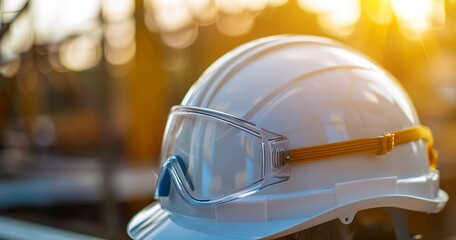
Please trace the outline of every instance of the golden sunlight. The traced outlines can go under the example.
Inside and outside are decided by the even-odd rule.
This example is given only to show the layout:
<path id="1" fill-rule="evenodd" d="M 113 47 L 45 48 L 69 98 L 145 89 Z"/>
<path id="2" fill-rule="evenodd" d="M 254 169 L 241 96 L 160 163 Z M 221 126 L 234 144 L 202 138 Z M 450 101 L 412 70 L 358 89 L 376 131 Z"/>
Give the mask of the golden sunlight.
<path id="1" fill-rule="evenodd" d="M 320 26 L 324 30 L 330 34 L 341 37 L 350 35 L 354 31 L 356 23 L 358 22 L 361 14 L 360 7 L 360 2 L 357 0 L 325 0 L 321 1 L 317 0 L 298 0 L 298 4 L 302 10 L 317 14 L 317 19 Z"/>
<path id="2" fill-rule="evenodd" d="M 391 1 L 389 0 L 371 0 L 369 1 L 365 1 L 364 8 L 370 20 L 371 20 L 377 24 L 382 25 L 384 25 L 391 24 L 393 19 L 393 12 L 391 6 Z"/>
<path id="3" fill-rule="evenodd" d="M 433 0 L 391 0 L 392 8 L 396 16 L 401 27 L 413 30 L 417 32 L 423 32 L 429 29 L 431 22 L 433 10 Z"/>

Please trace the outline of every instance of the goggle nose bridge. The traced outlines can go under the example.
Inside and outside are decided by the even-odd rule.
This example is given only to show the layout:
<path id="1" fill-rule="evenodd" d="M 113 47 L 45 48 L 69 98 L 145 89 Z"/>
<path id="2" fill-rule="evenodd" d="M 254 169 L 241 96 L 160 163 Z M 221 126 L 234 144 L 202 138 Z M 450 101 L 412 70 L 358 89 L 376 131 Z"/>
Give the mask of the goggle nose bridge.
<path id="1" fill-rule="evenodd" d="M 169 196 L 170 189 L 171 183 L 171 177 L 175 181 L 181 182 L 184 181 L 191 190 L 195 190 L 193 184 L 187 173 L 187 169 L 185 164 L 181 157 L 176 155 L 173 155 L 166 160 L 161 169 L 157 181 L 157 185 L 155 195 L 156 198 L 160 197 Z M 183 184 L 176 184 L 180 188 Z M 179 175 L 184 177 L 182 180 Z M 183 189 L 179 189 L 180 191 L 185 190 Z"/>

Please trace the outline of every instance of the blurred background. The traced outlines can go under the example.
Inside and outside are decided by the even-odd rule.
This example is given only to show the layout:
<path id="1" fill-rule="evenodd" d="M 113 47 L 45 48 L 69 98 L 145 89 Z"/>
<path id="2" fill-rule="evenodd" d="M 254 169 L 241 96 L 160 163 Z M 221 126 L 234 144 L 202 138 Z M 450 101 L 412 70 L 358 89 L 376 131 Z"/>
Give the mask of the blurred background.
<path id="1" fill-rule="evenodd" d="M 209 65 L 226 52 L 243 43 L 260 37 L 278 34 L 309 34 L 331 37 L 359 50 L 389 70 L 405 88 L 414 102 L 423 124 L 432 127 L 440 155 L 441 187 L 451 195 L 449 204 L 441 213 L 432 215 L 410 213 L 412 231 L 423 235 L 425 239 L 456 239 L 456 206 L 451 199 L 456 193 L 456 75 L 456 0 L 29 0 L 0 0 L 0 239 L 51 239 L 56 236 L 66 239 L 80 239 L 94 237 L 113 239 L 127 239 L 125 228 L 128 221 L 135 213 L 153 201 L 153 191 L 156 177 L 151 169 L 157 164 L 163 130 L 170 107 L 179 103 L 189 88 Z"/>

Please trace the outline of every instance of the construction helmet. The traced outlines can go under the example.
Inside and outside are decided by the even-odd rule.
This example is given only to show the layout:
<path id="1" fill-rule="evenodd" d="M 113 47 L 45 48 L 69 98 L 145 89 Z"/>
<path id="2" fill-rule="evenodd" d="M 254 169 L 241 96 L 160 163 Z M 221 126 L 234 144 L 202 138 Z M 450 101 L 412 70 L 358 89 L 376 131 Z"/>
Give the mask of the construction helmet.
<path id="1" fill-rule="evenodd" d="M 357 52 L 329 39 L 309 36 L 274 36 L 253 41 L 236 48 L 219 59 L 207 69 L 189 91 L 181 104 L 171 109 L 162 144 L 161 159 L 162 166 L 157 180 L 156 197 L 158 201 L 133 217 L 128 228 L 130 236 L 137 239 L 158 237 L 173 238 L 223 239 L 236 238 L 273 238 L 300 231 L 337 218 L 348 225 L 359 210 L 380 207 L 393 207 L 430 213 L 439 212 L 446 204 L 448 196 L 439 186 L 439 173 L 436 168 L 437 158 L 430 129 L 421 125 L 413 105 L 404 90 L 389 73 Z"/>

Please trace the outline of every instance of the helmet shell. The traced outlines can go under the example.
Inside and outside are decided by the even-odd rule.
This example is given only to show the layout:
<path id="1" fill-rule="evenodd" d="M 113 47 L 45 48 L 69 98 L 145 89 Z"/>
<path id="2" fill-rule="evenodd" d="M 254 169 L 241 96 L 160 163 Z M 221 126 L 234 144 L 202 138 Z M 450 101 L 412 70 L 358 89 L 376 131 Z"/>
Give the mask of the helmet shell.
<path id="1" fill-rule="evenodd" d="M 206 70 L 185 96 L 182 105 L 206 108 L 231 114 L 288 138 L 291 148 L 296 148 L 377 136 L 384 133 L 412 127 L 420 124 L 413 104 L 399 83 L 386 71 L 361 54 L 330 39 L 310 36 L 274 36 L 253 41 L 236 48 L 219 59 Z M 169 197 L 160 197 L 160 203 L 174 223 L 196 232 L 234 237 L 276 237 L 299 231 L 336 218 L 347 224 L 351 222 L 357 211 L 375 207 L 396 207 L 426 212 L 438 212 L 443 208 L 448 198 L 445 192 L 439 189 L 439 172 L 429 167 L 426 143 L 421 140 L 399 145 L 386 155 L 359 154 L 305 163 L 292 163 L 290 178 L 286 181 L 267 187 L 256 193 L 219 206 L 205 207 L 192 206 L 183 201 L 172 185 Z M 230 154 L 228 147 L 225 154 Z"/>
<path id="2" fill-rule="evenodd" d="M 245 45 L 228 54 L 212 65 L 200 78 L 184 98 L 182 105 L 203 107 L 228 113 L 256 124 L 271 131 L 285 136 L 289 139 L 291 148 L 295 148 L 376 136 L 389 132 L 414 126 L 420 123 L 413 105 L 406 93 L 396 80 L 387 72 L 360 54 L 331 40 L 316 37 L 302 36 L 281 36 L 268 38 Z M 290 180 L 259 194 L 267 193 L 303 191 L 333 187 L 336 183 L 370 178 L 395 176 L 405 178 L 422 176 L 428 172 L 427 150 L 424 142 L 414 142 L 394 148 L 393 152 L 381 157 L 372 158 L 370 154 L 353 155 L 337 159 L 306 164 L 294 164 Z"/>

